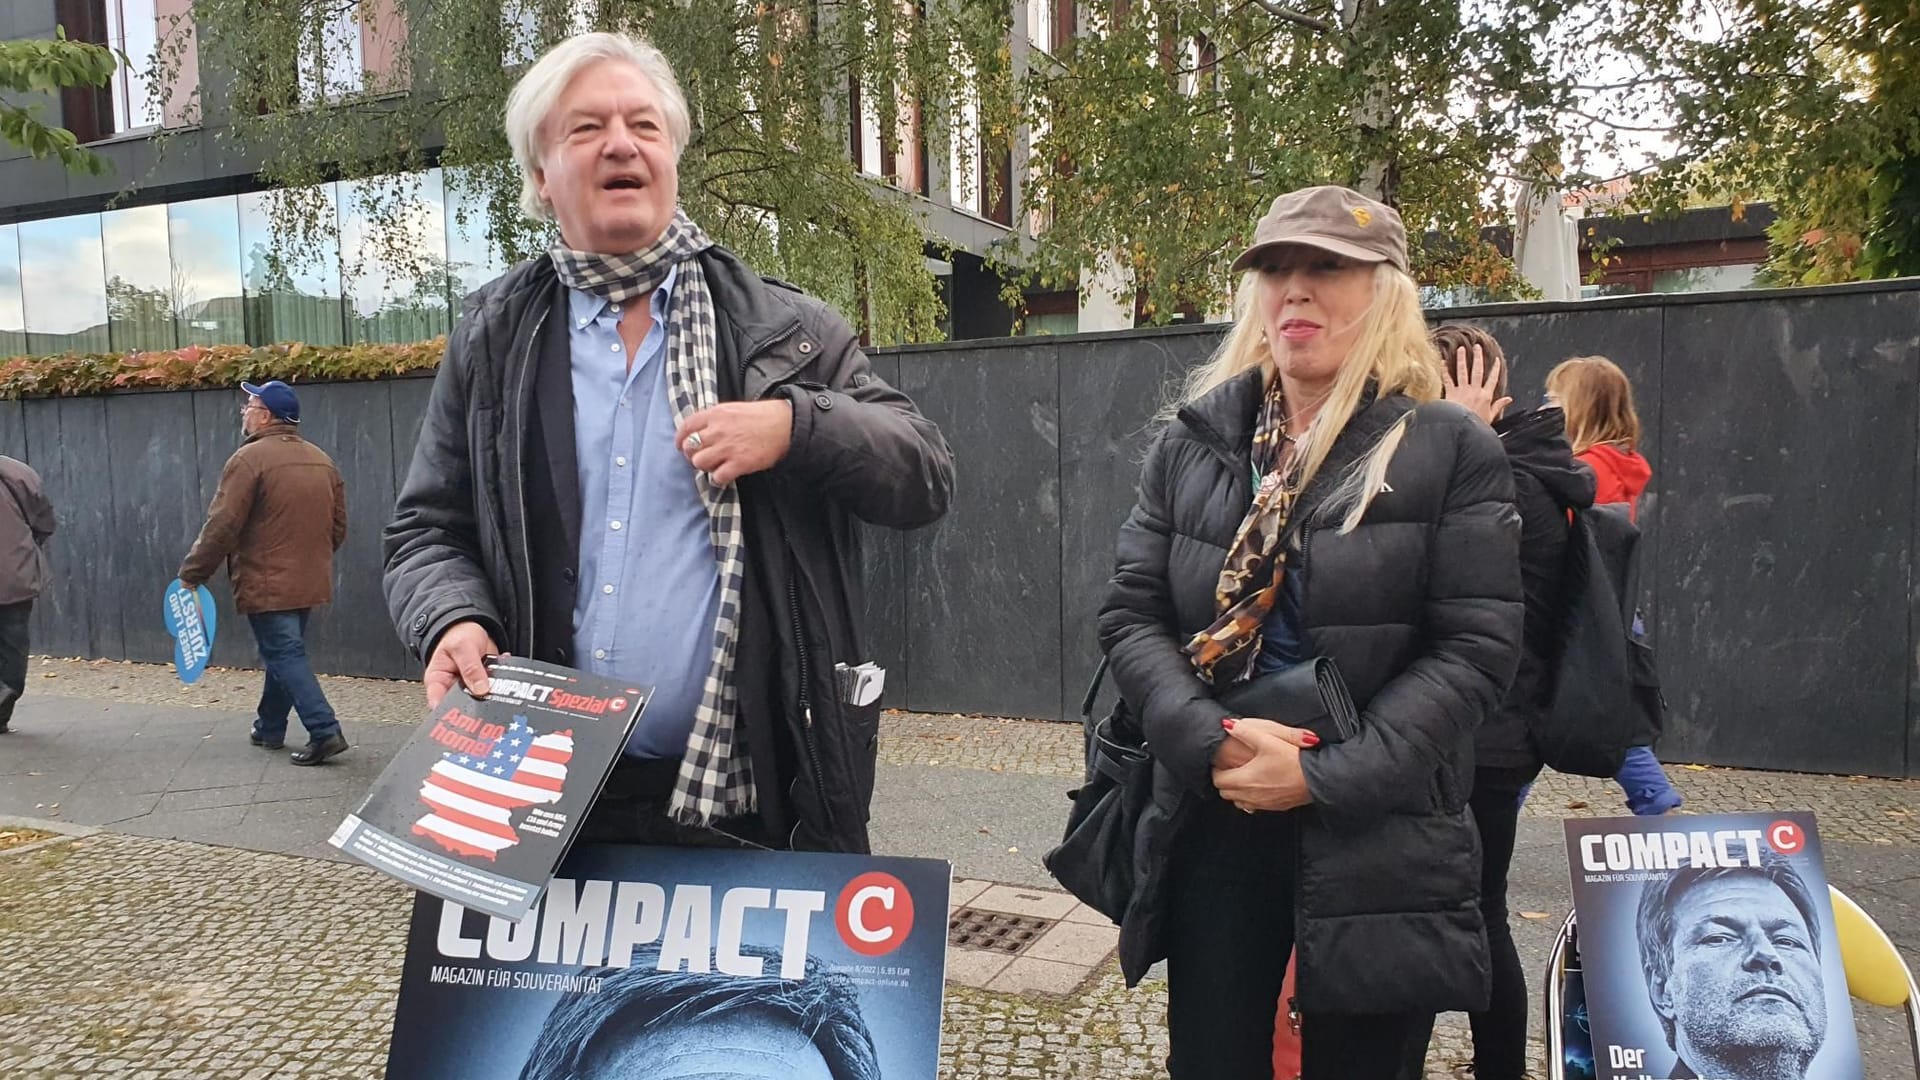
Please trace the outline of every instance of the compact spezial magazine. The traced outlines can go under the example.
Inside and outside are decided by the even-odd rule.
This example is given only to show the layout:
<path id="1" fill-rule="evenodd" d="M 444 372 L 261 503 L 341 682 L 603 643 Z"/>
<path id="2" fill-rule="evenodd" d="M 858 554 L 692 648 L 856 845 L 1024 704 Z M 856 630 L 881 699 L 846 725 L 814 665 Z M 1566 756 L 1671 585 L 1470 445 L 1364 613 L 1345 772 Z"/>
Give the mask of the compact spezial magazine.
<path id="1" fill-rule="evenodd" d="M 489 660 L 491 693 L 478 700 L 456 686 L 396 754 L 357 809 L 345 818 L 329 841 L 344 852 L 420 890 L 493 915 L 516 919 L 533 908 L 575 838 L 586 814 L 622 752 L 652 690 L 551 664 L 506 657 Z"/>
<path id="2" fill-rule="evenodd" d="M 1814 816 L 1803 811 L 1567 820 L 1565 824 L 1593 1071 L 1598 1080 L 1743 1080 L 1789 1076 L 1795 1080 L 1862 1080 L 1863 1069 Z"/>
<path id="3" fill-rule="evenodd" d="M 862 855 L 585 844 L 569 855 L 534 912 L 517 921 L 489 917 L 428 895 L 416 897 L 385 1074 L 392 1080 L 582 1080 L 594 1077 L 728 1077 L 937 1079 L 951 868 L 940 860 Z"/>

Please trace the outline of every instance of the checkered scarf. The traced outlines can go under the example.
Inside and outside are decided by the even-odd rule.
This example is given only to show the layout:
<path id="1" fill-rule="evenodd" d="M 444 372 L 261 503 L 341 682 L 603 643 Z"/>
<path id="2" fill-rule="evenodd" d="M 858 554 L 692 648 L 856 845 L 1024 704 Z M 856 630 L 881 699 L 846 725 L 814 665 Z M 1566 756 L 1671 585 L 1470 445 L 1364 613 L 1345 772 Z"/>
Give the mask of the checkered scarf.
<path id="1" fill-rule="evenodd" d="M 702 825 L 752 812 L 756 804 L 750 757 L 738 731 L 738 706 L 734 678 L 735 651 L 744 577 L 744 533 L 738 488 L 715 486 L 706 473 L 696 471 L 695 484 L 710 517 L 710 535 L 721 587 L 718 619 L 713 631 L 712 659 L 668 812 L 679 822 Z M 711 238 L 678 209 L 660 239 L 646 250 L 616 256 L 578 251 L 556 244 L 550 254 L 561 279 L 569 286 L 619 304 L 648 295 L 678 266 L 679 272 L 667 327 L 667 376 L 676 420 L 719 403 L 715 309 L 698 254 L 712 246 Z"/>

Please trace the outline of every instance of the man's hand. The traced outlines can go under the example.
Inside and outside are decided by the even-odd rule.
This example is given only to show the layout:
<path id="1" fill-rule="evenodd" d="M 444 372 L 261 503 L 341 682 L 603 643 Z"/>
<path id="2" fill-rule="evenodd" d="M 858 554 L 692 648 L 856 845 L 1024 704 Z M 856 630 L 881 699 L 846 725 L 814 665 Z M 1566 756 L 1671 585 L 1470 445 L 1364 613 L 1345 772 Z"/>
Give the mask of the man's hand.
<path id="1" fill-rule="evenodd" d="M 448 692 L 456 685 L 463 685 L 474 697 L 485 697 L 490 691 L 490 683 L 483 657 L 499 654 L 499 648 L 482 625 L 473 621 L 463 621 L 453 625 L 443 632 L 427 664 L 423 678 L 429 709 L 436 708 Z"/>
<path id="2" fill-rule="evenodd" d="M 1482 347 L 1477 344 L 1472 347 L 1470 363 L 1466 346 L 1458 348 L 1452 362 L 1443 364 L 1443 395 L 1446 400 L 1460 404 L 1491 426 L 1513 402 L 1511 397 L 1494 398 L 1494 392 L 1500 381 L 1503 363 L 1498 359 L 1488 368 Z"/>
<path id="3" fill-rule="evenodd" d="M 676 445 L 696 469 L 708 474 L 713 485 L 725 487 L 741 477 L 769 469 L 783 459 L 792 444 L 793 404 L 785 398 L 775 400 L 725 403 L 692 414 L 677 426 Z"/>

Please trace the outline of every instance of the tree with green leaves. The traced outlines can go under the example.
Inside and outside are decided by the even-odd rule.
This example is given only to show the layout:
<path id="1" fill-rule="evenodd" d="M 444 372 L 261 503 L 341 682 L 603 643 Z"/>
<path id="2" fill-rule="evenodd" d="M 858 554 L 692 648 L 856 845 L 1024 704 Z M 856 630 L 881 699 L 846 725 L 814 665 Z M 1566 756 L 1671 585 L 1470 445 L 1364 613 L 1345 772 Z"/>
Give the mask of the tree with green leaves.
<path id="1" fill-rule="evenodd" d="M 53 40 L 22 39 L 0 41 L 0 92 L 19 94 L 55 94 L 64 89 L 107 86 L 118 66 L 113 52 L 99 46 L 67 40 L 62 32 Z M 71 131 L 43 120 L 40 107 L 0 102 L 0 139 L 20 147 L 36 158 L 58 160 L 69 169 L 100 175 L 108 169 L 108 163 L 82 146 Z"/>
<path id="2" fill-rule="evenodd" d="M 484 206 L 478 221 L 448 222 L 483 232 L 512 260 L 544 250 L 548 229 L 520 216 L 519 181 L 500 127 L 504 101 L 526 61 L 580 28 L 623 29 L 647 36 L 672 60 L 693 110 L 693 134 L 680 165 L 680 201 L 694 219 L 763 272 L 789 279 L 847 311 L 878 343 L 935 338 L 942 309 L 925 257 L 926 239 L 909 196 L 857 170 L 849 152 L 849 86 L 858 82 L 891 149 L 901 153 L 916 102 L 931 147 L 953 92 L 956 52 L 977 57 L 970 66 L 984 80 L 1005 69 L 1005 39 L 975 4 L 919 9 L 896 0 L 853 0 L 823 5 L 804 0 L 699 0 L 664 5 L 651 0 L 482 0 L 461 4 L 383 0 L 407 18 L 380 20 L 381 3 L 338 0 L 196 0 L 192 15 L 202 72 L 223 72 L 220 93 L 234 105 L 224 136 L 232 150 L 261 160 L 263 178 L 286 189 L 270 203 L 280 257 L 321 247 L 312 242 L 335 229 L 336 215 L 312 185 L 331 179 L 357 179 L 370 220 L 399 225 L 424 167 L 438 163 L 460 201 Z M 382 70 L 324 85 L 349 60 L 340 44 L 341 17 L 370 20 L 365 36 L 393 60 Z M 155 94 L 182 81 L 185 50 L 177 45 L 161 55 Z M 404 228 L 374 229 L 397 248 L 382 254 L 401 263 L 411 258 Z"/>
<path id="3" fill-rule="evenodd" d="M 1144 292 L 1143 312 L 1158 320 L 1181 310 L 1217 311 L 1225 299 L 1226 266 L 1246 242 L 1254 221 L 1275 195 L 1304 186 L 1333 182 L 1355 187 L 1403 210 L 1417 274 L 1443 285 L 1473 283 L 1502 294 L 1522 290 L 1509 263 L 1481 238 L 1483 228 L 1510 220 L 1510 208 L 1494 195 L 1497 180 L 1545 177 L 1517 149 L 1548 138 L 1572 103 L 1552 48 L 1561 0 L 1431 3 L 1420 0 L 1322 0 L 1291 6 L 1276 0 L 1089 0 L 1082 33 L 1050 57 L 1036 56 L 1023 85 L 1025 120 L 1038 133 L 1028 193 L 1050 220 L 1034 244 L 1004 257 L 1009 270 L 1047 287 L 1072 286 L 1082 269 L 1104 258 L 1118 266 L 1120 288 Z"/>
<path id="4" fill-rule="evenodd" d="M 1029 193 L 1051 217 L 1044 234 L 1003 260 L 1022 280 L 1067 286 L 1098 259 L 1118 268 L 1120 288 L 1144 292 L 1147 314 L 1160 319 L 1180 309 L 1218 310 L 1225 298 L 1224 268 L 1273 194 L 1312 183 L 1346 183 L 1399 207 L 1407 219 L 1417 274 L 1440 285 L 1471 284 L 1494 297 L 1524 294 L 1511 265 L 1484 240 L 1486 226 L 1511 222 L 1514 185 L 1523 181 L 1567 190 L 1624 177 L 1632 185 L 1619 211 L 1664 216 L 1692 206 L 1770 200 L 1778 213 L 1769 276 L 1784 283 L 1812 283 L 1920 272 L 1920 16 L 1910 0 L 1321 0 L 1091 0 L 1081 6 L 1093 24 L 1054 58 L 1039 57 L 1023 86 L 1026 120 L 1039 133 Z"/>
<path id="5" fill-rule="evenodd" d="M 1920 273 L 1920 10 L 1909 0 L 1748 0 L 1711 6 L 1695 0 L 1658 0 L 1640 32 L 1614 34 L 1610 45 L 1630 58 L 1635 77 L 1622 81 L 1620 108 L 1664 129 L 1664 153 L 1645 168 L 1644 197 L 1655 205 L 1674 202 L 1703 187 L 1725 193 L 1734 203 L 1765 198 L 1775 207 L 1769 277 L 1782 284 L 1811 284 Z"/>
<path id="6" fill-rule="evenodd" d="M 935 336 L 941 311 L 914 200 L 854 167 L 848 139 L 853 85 L 891 152 L 911 154 L 915 120 L 929 157 L 945 162 L 950 138 L 998 148 L 1028 144 L 1022 203 L 1045 226 L 1030 234 L 1024 216 L 994 256 L 1011 288 L 1075 289 L 1090 267 L 1155 322 L 1183 311 L 1218 312 L 1229 298 L 1225 268 L 1274 194 L 1313 183 L 1349 183 L 1402 209 L 1422 279 L 1517 298 L 1529 291 L 1485 233 L 1511 221 L 1518 182 L 1573 188 L 1627 174 L 1635 182 L 1628 210 L 1660 214 L 1697 204 L 1703 192 L 1776 202 L 1775 272 L 1806 282 L 1893 272 L 1917 259 L 1916 25 L 1902 0 L 1080 0 L 1078 33 L 1048 54 L 1015 47 L 1012 0 L 478 0 L 195 0 L 201 68 L 218 72 L 232 118 L 222 136 L 285 189 L 271 204 L 282 251 L 320 250 L 339 217 L 312 184 L 360 178 L 370 218 L 402 223 L 420 167 L 440 163 L 451 188 L 484 208 L 475 222 L 511 259 L 540 251 L 547 232 L 523 218 L 499 122 L 505 97 L 526 60 L 581 26 L 634 30 L 655 41 L 675 64 L 694 110 L 694 133 L 682 163 L 682 203 L 720 242 L 841 307 L 879 343 Z M 387 65 L 344 88 L 323 85 L 342 62 L 340 18 L 369 19 Z M 180 77 L 183 34 L 166 34 L 156 95 Z M 393 261 L 420 260 L 408 229 L 383 229 Z M 978 144 L 956 147 L 955 159 L 1000 167 Z M 963 94 L 974 102 L 972 124 L 952 123 Z"/>

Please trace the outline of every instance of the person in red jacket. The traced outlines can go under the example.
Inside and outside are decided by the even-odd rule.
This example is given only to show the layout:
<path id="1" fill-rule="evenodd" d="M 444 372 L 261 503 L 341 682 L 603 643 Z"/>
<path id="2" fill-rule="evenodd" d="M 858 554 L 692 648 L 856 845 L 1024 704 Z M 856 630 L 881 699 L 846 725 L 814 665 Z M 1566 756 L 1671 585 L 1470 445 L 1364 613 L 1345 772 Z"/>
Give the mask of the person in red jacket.
<path id="1" fill-rule="evenodd" d="M 1638 500 L 1651 479 L 1651 466 L 1636 449 L 1641 432 L 1630 382 L 1620 368 L 1605 356 L 1584 356 L 1567 359 L 1550 372 L 1546 381 L 1547 405 L 1560 407 L 1565 412 L 1567 436 L 1577 459 L 1593 470 L 1596 481 L 1595 505 L 1625 503 L 1636 522 Z M 1631 747 L 1616 777 L 1635 815 L 1661 815 L 1679 807 L 1683 801 L 1649 747 Z"/>
<path id="2" fill-rule="evenodd" d="M 1577 458 L 1590 467 L 1596 478 L 1595 505 L 1625 503 L 1637 521 L 1637 501 L 1651 479 L 1651 465 L 1636 451 L 1641 427 L 1634 404 L 1631 384 L 1618 366 L 1604 356 L 1572 357 L 1553 368 L 1546 382 L 1547 403 L 1564 409 L 1567 422 L 1567 436 Z"/>

